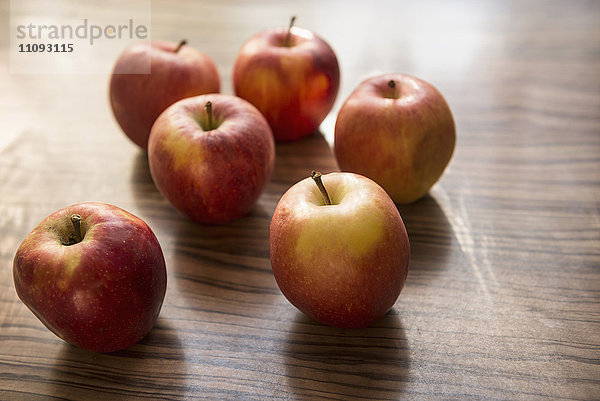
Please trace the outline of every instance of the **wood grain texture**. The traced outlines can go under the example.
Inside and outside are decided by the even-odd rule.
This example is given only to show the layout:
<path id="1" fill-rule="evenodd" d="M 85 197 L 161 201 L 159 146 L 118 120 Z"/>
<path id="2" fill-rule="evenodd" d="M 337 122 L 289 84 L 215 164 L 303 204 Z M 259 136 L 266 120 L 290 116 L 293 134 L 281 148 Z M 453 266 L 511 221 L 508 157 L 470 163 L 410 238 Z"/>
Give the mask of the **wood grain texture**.
<path id="1" fill-rule="evenodd" d="M 152 37 L 174 40 L 184 37 L 215 60 L 222 76 L 223 92 L 231 94 L 231 68 L 238 50 L 249 36 L 266 27 L 285 25 L 292 14 L 298 15 L 298 24 L 322 35 L 337 52 L 342 72 L 342 85 L 334 109 L 317 134 L 299 142 L 278 145 L 274 177 L 250 215 L 232 223 L 209 227 L 196 225 L 175 211 L 153 186 L 145 155 L 124 137 L 112 117 L 107 98 L 108 75 L 10 75 L 7 62 L 10 49 L 6 34 L 0 38 L 0 73 L 0 344 L 0 400 L 137 400 L 228 399 L 251 400 L 287 399 L 310 400 L 470 400 L 600 399 L 600 23 L 600 3 L 591 1 L 329 2 L 234 1 L 200 2 L 152 1 Z M 449 101 L 457 123 L 458 145 L 448 170 L 425 199 L 399 208 L 412 241 L 411 270 L 400 299 L 386 316 L 367 329 L 352 331 L 318 325 L 293 308 L 280 293 L 269 268 L 268 225 L 278 200 L 287 188 L 317 168 L 323 172 L 338 170 L 330 149 L 336 112 L 360 80 L 383 72 L 408 72 L 435 84 Z M 50 333 L 17 298 L 12 281 L 12 259 L 19 243 L 41 219 L 56 209 L 81 201 L 101 201 L 115 204 L 143 218 L 154 229 L 166 255 L 169 282 L 165 303 L 156 327 L 139 344 L 113 354 L 96 354 L 69 346 Z M 111 1 L 94 11 L 108 20 L 121 9 Z M 8 1 L 0 3 L 1 25 L 9 25 Z"/>

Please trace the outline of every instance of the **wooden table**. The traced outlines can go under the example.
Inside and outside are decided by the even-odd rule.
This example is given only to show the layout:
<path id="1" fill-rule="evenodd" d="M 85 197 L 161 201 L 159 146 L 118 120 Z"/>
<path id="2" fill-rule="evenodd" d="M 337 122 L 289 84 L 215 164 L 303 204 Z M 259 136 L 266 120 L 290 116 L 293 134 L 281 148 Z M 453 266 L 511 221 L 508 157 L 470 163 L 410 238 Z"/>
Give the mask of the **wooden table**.
<path id="1" fill-rule="evenodd" d="M 319 1 L 191 2 L 165 0 L 152 2 L 152 37 L 174 40 L 184 37 L 215 60 L 221 73 L 224 93 L 231 93 L 231 67 L 243 40 L 265 27 L 286 25 L 290 15 L 297 14 L 297 24 L 321 34 L 337 52 L 343 79 L 334 109 L 317 134 L 298 142 L 278 145 L 274 177 L 248 217 L 213 228 L 194 224 L 174 210 L 153 185 L 144 153 L 126 139 L 113 119 L 107 98 L 108 75 L 21 75 L 8 73 L 8 39 L 1 35 L 0 126 L 0 399 L 4 400 L 275 399 L 359 400 L 366 399 L 494 399 L 600 399 L 600 3 L 591 1 L 331 2 Z M 404 290 L 392 310 L 370 328 L 354 331 L 331 328 L 313 322 L 290 305 L 279 291 L 270 269 L 268 245 L 269 220 L 282 193 L 314 168 L 326 172 L 338 170 L 331 149 L 335 116 L 345 98 L 362 79 L 382 72 L 408 72 L 434 83 L 446 97 L 457 121 L 457 147 L 449 168 L 427 197 L 411 205 L 399 206 L 412 243 L 411 268 Z M 66 344 L 49 332 L 17 298 L 12 279 L 12 260 L 19 243 L 41 219 L 54 210 L 77 202 L 94 200 L 115 204 L 143 218 L 154 229 L 165 253 L 169 282 L 164 306 L 155 328 L 141 342 L 124 351 L 98 355 Z M 122 11 L 110 2 L 96 10 L 109 16 Z M 2 25 L 9 23 L 8 2 L 0 3 Z"/>

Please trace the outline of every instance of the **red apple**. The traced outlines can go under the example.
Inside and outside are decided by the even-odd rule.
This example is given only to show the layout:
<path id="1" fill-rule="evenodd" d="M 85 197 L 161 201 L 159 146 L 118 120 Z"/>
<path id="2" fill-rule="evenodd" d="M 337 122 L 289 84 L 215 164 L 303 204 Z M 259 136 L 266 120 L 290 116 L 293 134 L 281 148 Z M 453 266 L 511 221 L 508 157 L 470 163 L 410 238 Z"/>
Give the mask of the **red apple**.
<path id="1" fill-rule="evenodd" d="M 81 203 L 58 210 L 47 217 L 24 239 L 16 253 L 13 265 L 14 284 L 19 297 L 47 328 L 65 341 L 80 347 L 99 352 L 110 352 L 125 348 L 137 342 L 149 332 L 158 317 L 165 295 L 167 278 L 164 258 L 159 242 L 149 227 L 139 218 L 115 206 L 99 203 Z"/>
<path id="2" fill-rule="evenodd" d="M 265 116 L 271 127 L 276 140 L 289 141 L 307 136 L 316 131 L 333 106 L 339 86 L 339 68 L 337 59 L 331 47 L 323 40 L 308 30 L 292 26 L 293 18 L 289 29 L 283 28 L 268 29 L 257 34 L 251 38 L 243 45 L 235 62 L 233 70 L 233 81 L 235 93 L 255 105 Z"/>
<path id="3" fill-rule="evenodd" d="M 169 106 L 180 99 L 203 94 L 219 92 L 220 86 L 220 79 L 214 62 L 207 56 L 194 48 L 187 46 L 185 40 L 179 43 L 160 41 L 134 43 L 126 48 L 117 61 L 110 81 L 110 101 L 116 119 L 125 133 L 132 141 L 145 150 L 147 147 L 150 130 L 157 117 Z M 150 65 L 150 73 L 140 74 L 146 67 Z"/>
<path id="4" fill-rule="evenodd" d="M 307 178 L 294 185 L 283 195 L 276 208 L 270 226 L 270 253 L 272 268 L 276 281 L 285 297 L 300 310 L 321 323 L 344 328 L 357 328 L 366 327 L 382 316 L 393 306 L 406 280 L 409 264 L 409 240 L 401 217 L 393 202 L 381 187 L 368 178 L 350 173 L 333 173 L 322 176 L 313 172 L 313 179 Z"/>
<path id="5" fill-rule="evenodd" d="M 207 224 L 218 224 L 238 218 L 249 212 L 270 179 L 274 166 L 274 142 L 268 123 L 256 108 L 241 98 L 225 95 L 211 94 L 185 99 L 177 102 L 162 113 L 153 126 L 150 137 L 148 153 L 151 174 L 156 185 L 174 207 L 197 222 Z"/>
<path id="6" fill-rule="evenodd" d="M 335 152 L 340 168 L 344 171 L 351 171 L 371 178 L 384 188 L 396 203 L 410 203 L 424 196 L 440 177 L 452 156 L 456 138 L 454 121 L 449 106 L 438 90 L 430 84 L 420 79 L 404 74 L 387 74 L 365 80 L 356 88 L 343 105 L 338 115 L 335 128 Z"/>

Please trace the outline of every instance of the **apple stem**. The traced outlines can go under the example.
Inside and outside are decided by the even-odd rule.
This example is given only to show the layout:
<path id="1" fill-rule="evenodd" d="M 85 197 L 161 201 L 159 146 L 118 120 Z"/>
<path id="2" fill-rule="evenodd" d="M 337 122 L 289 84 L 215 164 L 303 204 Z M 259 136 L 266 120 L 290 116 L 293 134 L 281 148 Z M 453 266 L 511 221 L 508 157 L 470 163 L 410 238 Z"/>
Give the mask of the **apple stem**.
<path id="1" fill-rule="evenodd" d="M 205 105 L 205 109 L 208 117 L 208 130 L 212 130 L 213 129 L 212 122 L 212 104 L 209 100 Z"/>
<path id="2" fill-rule="evenodd" d="M 296 16 L 292 16 L 290 20 L 289 28 L 288 29 L 284 44 L 287 48 L 288 47 L 290 46 L 291 36 L 291 30 L 294 25 L 296 18 Z"/>
<path id="3" fill-rule="evenodd" d="M 81 216 L 78 214 L 72 214 L 71 216 L 71 220 L 74 230 L 76 243 L 82 241 L 81 226 Z"/>
<path id="4" fill-rule="evenodd" d="M 188 43 L 186 39 L 182 39 L 178 44 L 174 51 L 174 53 L 178 53 L 181 48 Z"/>
<path id="5" fill-rule="evenodd" d="M 311 176 L 315 182 L 321 193 L 326 204 L 326 205 L 330 205 L 332 204 L 328 194 L 324 185 L 321 178 L 322 174 L 313 170 L 311 173 Z"/>
<path id="6" fill-rule="evenodd" d="M 396 99 L 398 98 L 397 91 L 397 86 L 394 80 L 390 80 L 387 85 L 392 89 L 392 97 L 390 98 Z"/>

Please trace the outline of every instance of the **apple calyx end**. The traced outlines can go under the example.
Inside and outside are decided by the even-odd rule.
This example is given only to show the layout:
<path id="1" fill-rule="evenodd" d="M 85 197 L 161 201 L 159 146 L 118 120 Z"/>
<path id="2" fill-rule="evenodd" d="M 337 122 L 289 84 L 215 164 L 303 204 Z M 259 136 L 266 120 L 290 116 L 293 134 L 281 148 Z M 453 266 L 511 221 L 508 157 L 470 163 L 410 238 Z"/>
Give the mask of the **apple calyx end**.
<path id="1" fill-rule="evenodd" d="M 323 198 L 325 202 L 325 205 L 332 205 L 332 203 L 324 185 L 322 181 L 322 174 L 313 170 L 311 173 L 311 177 L 315 182 L 320 191 Z"/>
<path id="2" fill-rule="evenodd" d="M 178 44 L 176 48 L 174 49 L 174 53 L 178 53 L 181 48 L 188 43 L 186 39 L 182 39 Z"/>

